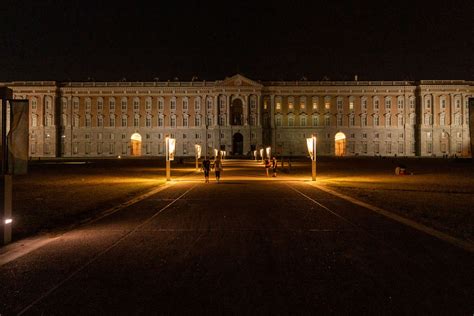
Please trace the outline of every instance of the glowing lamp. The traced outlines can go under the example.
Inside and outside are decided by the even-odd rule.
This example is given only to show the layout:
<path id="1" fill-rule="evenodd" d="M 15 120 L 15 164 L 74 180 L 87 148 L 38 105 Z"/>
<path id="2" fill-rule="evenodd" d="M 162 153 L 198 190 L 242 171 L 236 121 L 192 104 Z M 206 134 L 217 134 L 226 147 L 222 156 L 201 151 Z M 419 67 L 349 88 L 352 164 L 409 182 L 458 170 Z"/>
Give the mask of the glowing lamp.
<path id="1" fill-rule="evenodd" d="M 271 156 L 271 147 L 267 147 L 266 150 L 267 159 L 268 158 L 272 157 Z"/>
<path id="2" fill-rule="evenodd" d="M 11 224 L 12 223 L 12 219 L 10 218 L 6 218 L 8 219 L 5 219 L 4 223 L 7 224 Z"/>

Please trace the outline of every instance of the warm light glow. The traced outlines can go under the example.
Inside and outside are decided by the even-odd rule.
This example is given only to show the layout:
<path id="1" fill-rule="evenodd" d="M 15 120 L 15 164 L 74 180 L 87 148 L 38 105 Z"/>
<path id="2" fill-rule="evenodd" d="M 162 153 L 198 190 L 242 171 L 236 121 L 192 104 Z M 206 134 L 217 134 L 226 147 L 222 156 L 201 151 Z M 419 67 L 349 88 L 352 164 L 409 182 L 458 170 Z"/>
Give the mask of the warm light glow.
<path id="1" fill-rule="evenodd" d="M 135 133 L 131 136 L 131 140 L 142 141 L 142 138 L 140 134 L 136 133 Z"/>
<path id="2" fill-rule="evenodd" d="M 341 132 L 339 132 L 335 135 L 335 139 L 336 141 L 341 140 L 345 140 L 346 138 L 345 134 Z"/>
<path id="3" fill-rule="evenodd" d="M 264 148 L 260 149 L 260 156 L 263 160 L 263 155 L 264 149 L 262 149 Z"/>
<path id="4" fill-rule="evenodd" d="M 217 157 L 218 155 L 218 149 L 214 149 L 214 156 Z"/>
<path id="5" fill-rule="evenodd" d="M 307 142 L 307 146 L 309 154 L 312 160 L 315 160 L 316 154 L 316 136 L 313 135 L 311 138 L 307 138 L 306 140 Z"/>
<path id="6" fill-rule="evenodd" d="M 270 156 L 271 152 L 271 147 L 267 147 L 266 150 L 267 157 L 270 158 L 271 154 Z"/>
<path id="7" fill-rule="evenodd" d="M 197 144 L 195 144 L 195 149 L 196 159 L 199 159 L 201 156 L 201 145 Z"/>
<path id="8" fill-rule="evenodd" d="M 11 224 L 12 223 L 12 219 L 5 219 L 4 223 L 5 221 L 5 224 Z"/>
<path id="9" fill-rule="evenodd" d="M 166 154 L 167 160 L 172 161 L 174 160 L 175 150 L 176 140 L 172 138 L 167 137 L 165 138 L 166 150 Z"/>

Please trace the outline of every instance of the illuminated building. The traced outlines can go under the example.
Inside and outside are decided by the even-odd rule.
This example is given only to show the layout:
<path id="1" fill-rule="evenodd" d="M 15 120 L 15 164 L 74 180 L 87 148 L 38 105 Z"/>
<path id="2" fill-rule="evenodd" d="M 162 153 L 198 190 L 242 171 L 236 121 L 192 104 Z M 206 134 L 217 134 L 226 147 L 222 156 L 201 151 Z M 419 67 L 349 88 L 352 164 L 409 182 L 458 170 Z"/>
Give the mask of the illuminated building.
<path id="1" fill-rule="evenodd" d="M 246 154 L 256 149 L 271 145 L 273 153 L 297 156 L 307 155 L 306 138 L 315 133 L 317 137 L 318 155 L 409 156 L 470 156 L 468 99 L 474 95 L 473 81 L 459 80 L 383 81 L 283 81 L 257 82 L 240 75 L 236 75 L 221 81 L 159 82 L 60 82 L 48 81 L 8 82 L 3 84 L 13 89 L 15 98 L 26 98 L 30 100 L 30 157 L 101 157 L 132 156 L 163 156 L 165 151 L 164 144 L 165 134 L 177 139 L 176 156 L 194 156 L 195 144 L 201 144 L 205 154 L 206 137 L 209 155 L 215 147 L 233 154 Z"/>

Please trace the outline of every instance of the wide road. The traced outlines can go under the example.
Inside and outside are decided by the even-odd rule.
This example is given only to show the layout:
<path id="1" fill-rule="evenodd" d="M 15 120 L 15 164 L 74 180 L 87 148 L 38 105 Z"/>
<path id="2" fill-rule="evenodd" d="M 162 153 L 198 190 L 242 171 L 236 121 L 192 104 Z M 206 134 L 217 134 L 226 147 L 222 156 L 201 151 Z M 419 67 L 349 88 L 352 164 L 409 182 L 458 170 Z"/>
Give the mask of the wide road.
<path id="1" fill-rule="evenodd" d="M 65 233 L 42 247 L 0 267 L 0 315 L 9 315 L 196 314 L 397 314 L 432 314 L 471 315 L 474 311 L 473 271 L 474 259 L 471 253 L 386 218 L 315 188 L 310 182 L 294 177 L 280 175 L 276 178 L 266 178 L 261 166 L 252 161 L 225 161 L 223 179 L 218 185 L 211 177 L 211 183 L 203 183 L 201 174 L 179 179 L 169 187 L 129 207 Z"/>

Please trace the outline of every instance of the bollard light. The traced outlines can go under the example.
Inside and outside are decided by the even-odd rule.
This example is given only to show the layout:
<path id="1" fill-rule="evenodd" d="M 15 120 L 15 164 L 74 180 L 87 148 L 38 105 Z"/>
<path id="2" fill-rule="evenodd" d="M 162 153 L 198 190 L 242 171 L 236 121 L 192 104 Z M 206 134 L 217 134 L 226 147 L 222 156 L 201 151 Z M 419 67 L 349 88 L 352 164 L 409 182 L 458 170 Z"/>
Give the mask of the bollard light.
<path id="1" fill-rule="evenodd" d="M 257 150 L 254 150 L 253 152 L 255 160 L 257 160 Z"/>
<path id="2" fill-rule="evenodd" d="M 263 162 L 263 154 L 264 150 L 262 147 L 260 150 L 260 156 Z"/>
<path id="3" fill-rule="evenodd" d="M 266 152 L 267 158 L 271 158 L 271 147 L 267 147 L 266 150 Z"/>
<path id="4" fill-rule="evenodd" d="M 307 147 L 310 157 L 312 161 L 312 181 L 315 181 L 316 179 L 316 136 L 313 134 L 311 138 L 308 138 L 306 139 L 307 143 Z"/>

